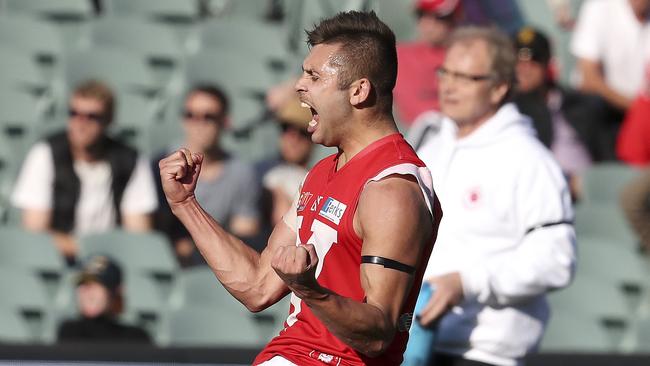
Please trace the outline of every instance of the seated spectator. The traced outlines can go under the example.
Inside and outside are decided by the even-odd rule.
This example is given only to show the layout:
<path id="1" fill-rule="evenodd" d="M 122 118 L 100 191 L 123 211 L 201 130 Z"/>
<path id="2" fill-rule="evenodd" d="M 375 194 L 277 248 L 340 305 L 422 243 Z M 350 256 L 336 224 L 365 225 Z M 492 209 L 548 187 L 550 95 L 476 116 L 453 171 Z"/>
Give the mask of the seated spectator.
<path id="1" fill-rule="evenodd" d="M 263 187 L 272 194 L 272 206 L 270 223 L 272 228 L 287 211 L 298 190 L 301 183 L 307 173 L 307 169 L 313 146 L 307 127 L 312 117 L 310 110 L 302 107 L 298 99 L 295 95 L 281 107 L 276 114 L 276 119 L 282 130 L 279 141 L 279 156 L 259 163 L 257 167 L 258 176 L 262 178 Z"/>
<path id="2" fill-rule="evenodd" d="M 605 138 L 601 138 L 600 156 L 594 156 L 599 160 L 616 160 L 615 147 L 616 139 L 623 116 L 641 90 L 643 81 L 643 71 L 650 45 L 648 37 L 650 26 L 650 0 L 612 0 L 608 1 L 588 0 L 582 4 L 571 41 L 571 52 L 576 57 L 580 80 L 579 85 L 582 91 L 592 93 L 600 97 L 607 123 L 598 127 Z"/>
<path id="3" fill-rule="evenodd" d="M 149 335 L 143 330 L 137 327 L 121 324 L 115 319 L 122 310 L 124 302 L 122 284 L 122 271 L 118 265 L 106 256 L 99 255 L 88 258 L 79 276 L 76 292 L 76 299 L 80 316 L 76 319 L 66 320 L 58 327 L 58 342 L 126 342 L 151 343 Z"/>
<path id="4" fill-rule="evenodd" d="M 22 210 L 22 225 L 29 230 L 50 232 L 54 235 L 55 243 L 69 264 L 73 264 L 77 253 L 76 236 L 91 233 L 105 231 L 120 225 L 126 230 L 143 231 L 151 229 L 151 214 L 157 206 L 153 177 L 146 161 L 133 149 L 109 137 L 106 132 L 112 120 L 115 102 L 112 91 L 103 83 L 96 81 L 88 81 L 79 85 L 73 92 L 69 102 L 69 117 L 66 131 L 57 133 L 34 145 L 28 153 L 16 183 L 12 196 L 12 204 Z"/>
<path id="5" fill-rule="evenodd" d="M 438 100 L 436 70 L 441 66 L 445 53 L 446 47 L 445 43 L 455 26 L 459 13 L 459 0 L 418 0 L 415 5 L 415 11 L 417 18 L 417 26 L 418 38 L 415 42 L 402 43 L 397 45 L 398 61 L 398 75 L 394 92 L 394 102 L 401 122 L 410 127 L 418 115 L 432 109 L 438 110 Z"/>
<path id="6" fill-rule="evenodd" d="M 186 96 L 182 120 L 184 132 L 184 141 L 163 151 L 158 156 L 163 157 L 181 147 L 186 147 L 192 151 L 203 154 L 204 158 L 201 176 L 196 187 L 196 196 L 202 207 L 231 233 L 243 239 L 255 236 L 259 230 L 259 214 L 257 206 L 259 194 L 259 185 L 252 166 L 232 156 L 221 148 L 220 140 L 221 134 L 228 123 L 229 101 L 225 93 L 214 85 L 201 85 L 192 88 Z M 182 266 L 189 266 L 204 263 L 202 258 L 196 249 L 189 234 L 184 227 L 171 212 L 162 192 L 161 181 L 157 179 L 160 209 L 156 216 L 156 228 L 167 234 L 174 244 L 175 250 Z M 153 163 L 158 176 L 158 157 Z"/>
<path id="7" fill-rule="evenodd" d="M 575 196 L 579 191 L 577 179 L 593 162 L 586 143 L 598 118 L 593 107 L 593 99 L 576 91 L 559 86 L 551 75 L 550 63 L 552 56 L 550 42 L 544 34 L 530 27 L 524 27 L 518 33 L 514 40 L 518 58 L 516 66 L 517 87 L 513 99 L 521 113 L 531 117 L 539 140 L 550 149 L 569 181 Z"/>

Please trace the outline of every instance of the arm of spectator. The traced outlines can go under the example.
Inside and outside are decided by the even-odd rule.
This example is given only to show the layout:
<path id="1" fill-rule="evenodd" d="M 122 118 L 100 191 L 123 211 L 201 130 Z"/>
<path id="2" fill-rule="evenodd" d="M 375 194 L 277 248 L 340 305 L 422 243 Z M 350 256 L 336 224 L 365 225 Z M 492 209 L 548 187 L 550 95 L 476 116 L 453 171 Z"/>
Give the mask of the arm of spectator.
<path id="1" fill-rule="evenodd" d="M 253 167 L 242 162 L 238 162 L 236 173 L 239 178 L 234 204 L 233 213 L 228 223 L 228 227 L 231 233 L 241 238 L 249 238 L 258 234 L 260 227 L 258 202 L 260 193 L 259 179 L 255 175 Z"/>
<path id="2" fill-rule="evenodd" d="M 576 259 L 575 234 L 573 226 L 564 222 L 573 220 L 573 214 L 569 192 L 561 172 L 556 166 L 552 166 L 550 159 L 539 159 L 535 162 L 527 163 L 518 174 L 515 189 L 513 210 L 517 214 L 521 227 L 522 239 L 513 251 L 496 256 L 494 260 L 488 260 L 475 264 L 460 271 L 462 282 L 463 294 L 465 298 L 475 298 L 482 303 L 495 306 L 505 306 L 521 302 L 549 291 L 567 286 L 573 277 Z"/>
<path id="3" fill-rule="evenodd" d="M 28 230 L 33 231 L 41 232 L 49 230 L 50 226 L 51 214 L 51 210 L 29 209 L 23 209 L 21 213 L 21 218 L 23 227 Z"/>
<path id="4" fill-rule="evenodd" d="M 232 233 L 237 236 L 242 238 L 251 237 L 255 235 L 259 232 L 259 219 L 240 215 L 237 215 L 231 218 L 229 228 Z"/>
<path id="5" fill-rule="evenodd" d="M 601 66 L 599 62 L 583 58 L 578 58 L 578 65 L 582 78 L 580 87 L 582 91 L 592 93 L 599 95 L 609 103 L 621 109 L 626 110 L 629 108 L 633 100 L 617 92 L 607 84 L 602 73 Z"/>
<path id="6" fill-rule="evenodd" d="M 122 225 L 125 230 L 130 231 L 139 232 L 150 231 L 152 228 L 152 219 L 151 215 L 147 214 L 122 214 Z"/>

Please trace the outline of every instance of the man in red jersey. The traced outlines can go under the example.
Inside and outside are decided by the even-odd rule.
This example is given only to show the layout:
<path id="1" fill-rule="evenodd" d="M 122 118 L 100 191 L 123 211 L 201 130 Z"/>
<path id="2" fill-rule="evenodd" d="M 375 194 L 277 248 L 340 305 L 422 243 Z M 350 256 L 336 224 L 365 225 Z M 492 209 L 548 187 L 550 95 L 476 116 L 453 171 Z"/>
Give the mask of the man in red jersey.
<path id="1" fill-rule="evenodd" d="M 276 226 L 264 251 L 259 254 L 226 232 L 197 203 L 193 192 L 204 158 L 183 148 L 160 162 L 161 178 L 170 207 L 188 229 L 208 263 L 224 287 L 251 311 L 261 311 L 291 292 L 291 309 L 285 327 L 256 358 L 254 365 L 400 365 L 405 347 L 414 304 L 420 287 L 422 274 L 432 249 L 442 213 L 432 188 L 430 173 L 399 133 L 391 113 L 397 66 L 394 33 L 372 13 L 346 12 L 324 20 L 307 34 L 311 50 L 303 64 L 303 73 L 295 87 L 303 104 L 311 110 L 313 117 L 309 125 L 312 141 L 337 148 L 338 153 L 321 160 L 308 174 L 292 207 Z"/>

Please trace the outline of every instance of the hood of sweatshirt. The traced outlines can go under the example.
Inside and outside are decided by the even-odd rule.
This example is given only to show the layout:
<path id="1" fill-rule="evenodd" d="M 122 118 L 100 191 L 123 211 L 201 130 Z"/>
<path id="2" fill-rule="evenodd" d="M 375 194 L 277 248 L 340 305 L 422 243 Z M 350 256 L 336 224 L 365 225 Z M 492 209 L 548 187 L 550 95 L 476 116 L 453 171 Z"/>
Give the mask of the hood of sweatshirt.
<path id="1" fill-rule="evenodd" d="M 443 121 L 442 133 L 451 133 L 456 142 L 456 147 L 479 147 L 485 145 L 490 145 L 502 139 L 512 136 L 530 135 L 531 137 L 536 138 L 536 132 L 530 119 L 526 116 L 522 115 L 513 103 L 506 103 L 491 117 L 469 135 L 459 139 L 455 137 L 458 129 L 454 121 L 446 116 Z"/>

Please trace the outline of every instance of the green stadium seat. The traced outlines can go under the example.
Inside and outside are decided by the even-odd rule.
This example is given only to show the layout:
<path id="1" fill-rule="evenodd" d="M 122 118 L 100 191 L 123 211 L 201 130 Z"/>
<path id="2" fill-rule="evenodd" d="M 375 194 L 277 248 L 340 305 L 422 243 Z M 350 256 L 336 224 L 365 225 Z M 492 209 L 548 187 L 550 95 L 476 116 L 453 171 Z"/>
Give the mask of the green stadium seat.
<path id="1" fill-rule="evenodd" d="M 615 340 L 610 338 L 608 327 L 614 326 L 603 322 L 598 318 L 578 311 L 554 310 L 552 314 L 540 346 L 541 352 L 552 352 L 557 353 L 566 352 L 599 353 L 608 353 L 618 351 L 618 346 Z"/>
<path id="2" fill-rule="evenodd" d="M 183 47 L 177 33 L 171 28 L 159 23 L 133 17 L 105 17 L 99 19 L 91 24 L 91 29 L 89 33 L 89 42 L 94 47 L 106 47 L 124 50 L 145 58 L 148 65 L 157 78 L 162 82 L 167 83 L 175 76 L 180 77 L 183 58 Z"/>
<path id="3" fill-rule="evenodd" d="M 34 18 L 15 15 L 9 16 L 3 14 L 0 18 L 0 45 L 10 46 L 21 50 L 34 57 L 46 77 L 52 79 L 55 75 L 56 71 L 61 65 L 64 45 L 57 28 L 47 22 Z"/>
<path id="4" fill-rule="evenodd" d="M 147 17 L 162 21 L 177 22 L 192 22 L 198 20 L 200 15 L 199 2 L 196 0 L 158 0 L 154 1 L 144 0 L 105 0 L 106 9 L 108 13 L 120 16 L 132 16 Z"/>
<path id="5" fill-rule="evenodd" d="M 193 305 L 173 310 L 170 314 L 169 333 L 169 344 L 173 346 L 188 347 L 205 347 L 244 348 L 261 347 L 264 343 L 261 331 L 250 317 L 243 315 L 234 315 L 216 308 Z"/>
<path id="6" fill-rule="evenodd" d="M 0 306 L 6 308 L 19 312 L 24 323 L 28 329 L 32 341 L 38 343 L 52 341 L 53 335 L 51 324 L 53 319 L 51 308 L 51 302 L 48 297 L 46 289 L 35 274 L 26 269 L 22 269 L 2 266 L 0 266 L 0 293 L 4 294 L 0 298 Z"/>
<path id="7" fill-rule="evenodd" d="M 154 339 L 159 335 L 168 310 L 168 299 L 163 298 L 157 289 L 157 285 L 152 278 L 135 272 L 128 272 L 123 280 L 124 282 L 125 307 L 124 312 L 119 318 L 126 323 L 139 326 L 146 330 Z"/>
<path id="8" fill-rule="evenodd" d="M 627 222 L 621 209 L 617 204 L 593 203 L 582 202 L 575 207 L 575 229 L 579 241 L 582 236 L 599 238 L 614 245 L 630 248 L 635 248 L 638 242 L 638 240 Z"/>
<path id="9" fill-rule="evenodd" d="M 583 176 L 583 198 L 585 202 L 592 203 L 602 203 L 615 205 L 619 203 L 619 198 L 622 188 L 634 178 L 638 174 L 638 170 L 633 167 L 619 163 L 601 163 L 593 166 L 586 171 Z"/>
<path id="10" fill-rule="evenodd" d="M 246 314 L 248 310 L 239 302 L 223 287 L 214 274 L 207 266 L 197 266 L 197 267 L 186 269 L 180 272 L 178 281 L 171 300 L 171 306 L 175 308 L 180 308 L 193 305 L 197 305 L 236 314 Z"/>
<path id="11" fill-rule="evenodd" d="M 59 0 L 53 1 L 31 0 L 5 0 L 5 8 L 8 14 L 18 14 L 43 16 L 48 18 L 65 20 L 74 19 L 86 19 L 91 17 L 95 14 L 90 0 Z"/>
<path id="12" fill-rule="evenodd" d="M 220 19 L 210 22 L 204 23 L 199 30 L 201 48 L 223 52 L 233 50 L 239 51 L 253 58 L 266 60 L 271 69 L 284 74 L 288 65 L 285 59 L 289 58 L 287 28 L 280 25 L 265 23 L 251 19 L 238 19 Z"/>
<path id="13" fill-rule="evenodd" d="M 66 70 L 66 82 L 70 91 L 81 82 L 90 79 L 97 79 L 108 83 L 115 91 L 119 90 L 144 94 L 154 96 L 161 90 L 162 85 L 155 77 L 143 58 L 123 50 L 105 47 L 101 48 L 95 48 L 91 48 L 72 51 L 67 55 Z"/>
<path id="14" fill-rule="evenodd" d="M 162 298 L 167 299 L 170 293 L 177 275 L 178 263 L 171 249 L 171 245 L 165 236 L 159 233 L 137 233 L 116 229 L 109 232 L 85 235 L 79 238 L 79 258 L 85 258 L 93 254 L 104 254 L 113 258 L 121 264 L 127 277 L 130 272 L 138 272 L 146 275 L 153 279 Z"/>
<path id="15" fill-rule="evenodd" d="M 290 306 L 290 294 L 288 294 L 274 305 L 258 313 L 252 314 L 253 319 L 255 320 L 259 329 L 263 332 L 262 336 L 265 342 L 269 342 L 273 338 L 278 335 L 279 335 L 280 331 L 284 329 L 284 323 L 288 317 Z"/>
<path id="16" fill-rule="evenodd" d="M 647 296 L 650 288 L 647 284 L 647 279 L 650 274 L 647 261 L 639 254 L 628 247 L 609 242 L 600 238 L 583 237 L 578 242 L 578 263 L 577 268 L 578 276 L 586 276 L 604 282 L 617 288 L 628 303 L 629 309 L 633 311 L 637 310 L 643 297 Z"/>
<path id="17" fill-rule="evenodd" d="M 231 98 L 258 96 L 261 102 L 267 89 L 278 82 L 262 60 L 252 58 L 248 54 L 233 50 L 220 52 L 220 51 L 204 50 L 188 58 L 186 69 L 186 80 L 188 86 L 200 83 L 210 82 L 219 84 L 224 88 Z"/>
<path id="18" fill-rule="evenodd" d="M 35 94 L 42 93 L 49 87 L 49 83 L 45 78 L 34 57 L 30 54 L 12 45 L 0 44 L 0 82 L 3 89 L 13 89 L 31 92 Z"/>
<path id="19" fill-rule="evenodd" d="M 56 248 L 52 238 L 49 234 L 30 232 L 18 227 L 0 227 L 0 266 L 22 268 L 31 270 L 41 278 L 49 294 L 53 298 L 59 287 L 65 267 L 65 263 L 62 257 Z"/>
<path id="20" fill-rule="evenodd" d="M 20 312 L 13 308 L 0 305 L 0 329 L 0 344 L 24 344 L 32 342 L 33 340 L 28 328 L 25 323 Z"/>
<path id="21" fill-rule="evenodd" d="M 0 143 L 8 145 L 12 152 L 12 168 L 16 169 L 30 146 L 36 139 L 44 117 L 45 110 L 49 108 L 51 101 L 41 98 L 26 90 L 0 88 Z"/>
<path id="22" fill-rule="evenodd" d="M 378 17 L 388 25 L 392 29 L 396 36 L 397 42 L 414 40 L 416 37 L 416 27 L 417 21 L 414 9 L 414 0 L 370 0 L 370 7 L 377 13 Z"/>

